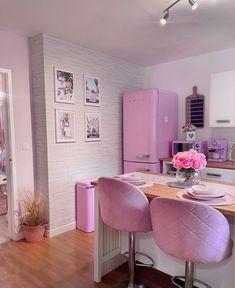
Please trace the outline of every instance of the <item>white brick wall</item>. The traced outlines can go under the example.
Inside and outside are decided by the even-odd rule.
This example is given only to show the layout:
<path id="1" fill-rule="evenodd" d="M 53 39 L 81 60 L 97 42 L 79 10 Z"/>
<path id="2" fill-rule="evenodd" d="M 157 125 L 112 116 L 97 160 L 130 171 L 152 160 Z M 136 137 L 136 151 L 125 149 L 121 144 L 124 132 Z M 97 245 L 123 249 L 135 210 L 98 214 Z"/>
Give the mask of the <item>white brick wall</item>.
<path id="1" fill-rule="evenodd" d="M 74 227 L 75 215 L 75 183 L 80 179 L 88 177 L 97 177 L 103 175 L 114 175 L 120 173 L 122 169 L 122 121 L 121 96 L 123 91 L 142 88 L 142 68 L 117 59 L 51 37 L 47 35 L 39 35 L 30 39 L 32 53 L 33 89 L 34 120 L 36 156 L 35 174 L 38 178 L 36 182 L 38 187 L 42 186 L 46 188 L 45 182 L 48 182 L 50 227 L 50 235 L 54 235 Z M 55 108 L 76 110 L 76 143 L 55 143 Z M 54 102 L 54 75 L 53 70 L 54 66 L 74 72 L 75 105 Z M 83 96 L 83 78 L 84 74 L 100 77 L 101 93 L 101 107 L 85 106 Z M 84 111 L 95 111 L 101 113 L 101 132 L 102 138 L 101 142 L 85 142 L 84 127 Z M 40 74 L 44 63 L 44 75 Z M 46 119 L 46 132 L 44 127 Z"/>

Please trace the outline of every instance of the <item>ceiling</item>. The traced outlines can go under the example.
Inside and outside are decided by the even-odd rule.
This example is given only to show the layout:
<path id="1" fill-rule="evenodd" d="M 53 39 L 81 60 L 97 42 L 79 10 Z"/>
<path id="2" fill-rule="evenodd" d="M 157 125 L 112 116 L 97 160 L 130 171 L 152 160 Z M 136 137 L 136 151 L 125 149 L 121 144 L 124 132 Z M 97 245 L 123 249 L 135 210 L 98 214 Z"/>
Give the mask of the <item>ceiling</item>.
<path id="1" fill-rule="evenodd" d="M 159 25 L 159 19 L 163 16 L 162 11 L 175 1 L 165 0 L 0 0 L 0 30 L 15 31 L 26 36 L 31 36 L 42 32 L 66 41 L 73 43 L 137 64 L 145 66 L 172 61 L 201 54 L 233 47 L 235 43 L 234 29 L 235 25 L 235 0 L 196 0 L 199 4 L 198 10 L 193 11 L 187 0 L 182 0 L 173 7 L 170 11 L 169 23 L 165 26 Z"/>

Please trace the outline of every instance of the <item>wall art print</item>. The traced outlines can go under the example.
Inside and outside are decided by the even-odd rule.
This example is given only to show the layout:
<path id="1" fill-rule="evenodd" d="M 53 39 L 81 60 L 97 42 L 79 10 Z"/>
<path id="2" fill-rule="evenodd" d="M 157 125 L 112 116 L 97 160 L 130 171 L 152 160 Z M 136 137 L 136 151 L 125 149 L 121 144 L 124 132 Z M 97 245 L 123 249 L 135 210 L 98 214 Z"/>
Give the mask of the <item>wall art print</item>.
<path id="1" fill-rule="evenodd" d="M 55 111 L 56 125 L 56 143 L 71 142 L 75 142 L 75 111 L 69 110 L 56 109 Z"/>
<path id="2" fill-rule="evenodd" d="M 99 141 L 101 140 L 100 127 L 100 115 L 99 113 L 91 112 L 85 112 L 85 140 L 88 141 Z"/>
<path id="3" fill-rule="evenodd" d="M 67 72 L 63 70 L 55 68 L 54 70 L 55 78 L 55 102 L 68 103 L 74 104 L 75 103 L 74 90 L 74 74 L 71 72 Z"/>
<path id="4" fill-rule="evenodd" d="M 85 105 L 96 106 L 100 106 L 100 79 L 96 77 L 84 75 L 84 97 Z"/>

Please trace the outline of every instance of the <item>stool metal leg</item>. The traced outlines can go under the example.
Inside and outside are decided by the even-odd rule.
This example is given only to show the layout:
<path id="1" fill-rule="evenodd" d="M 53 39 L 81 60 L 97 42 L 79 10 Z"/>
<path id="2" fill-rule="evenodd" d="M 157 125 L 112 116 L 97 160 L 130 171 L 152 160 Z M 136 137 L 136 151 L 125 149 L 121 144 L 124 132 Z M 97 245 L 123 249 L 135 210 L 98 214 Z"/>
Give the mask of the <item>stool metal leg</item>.
<path id="1" fill-rule="evenodd" d="M 192 288 L 193 286 L 193 280 L 194 264 L 192 262 L 186 261 L 185 268 L 185 288 Z"/>
<path id="2" fill-rule="evenodd" d="M 128 263 L 129 269 L 129 281 L 128 288 L 133 288 L 134 286 L 134 282 L 135 264 L 135 233 L 131 232 L 133 233 L 129 233 L 129 259 Z"/>
<path id="3" fill-rule="evenodd" d="M 144 284 L 140 283 L 141 284 L 136 284 L 135 281 L 135 233 L 131 232 L 129 232 L 129 240 L 128 259 L 129 276 L 129 280 L 127 283 L 127 281 L 114 285 L 113 288 L 147 288 L 149 287 Z"/>

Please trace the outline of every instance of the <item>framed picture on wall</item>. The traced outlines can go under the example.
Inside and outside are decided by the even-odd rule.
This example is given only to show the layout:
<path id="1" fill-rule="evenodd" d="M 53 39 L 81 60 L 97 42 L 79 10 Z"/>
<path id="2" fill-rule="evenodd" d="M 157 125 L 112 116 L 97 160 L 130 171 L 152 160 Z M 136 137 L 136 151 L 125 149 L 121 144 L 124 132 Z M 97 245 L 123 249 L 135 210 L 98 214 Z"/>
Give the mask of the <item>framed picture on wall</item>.
<path id="1" fill-rule="evenodd" d="M 69 110 L 56 109 L 55 111 L 56 131 L 56 143 L 71 142 L 76 142 L 75 137 L 75 111 Z"/>
<path id="2" fill-rule="evenodd" d="M 74 90 L 74 74 L 71 72 L 55 68 L 54 68 L 55 88 L 55 102 L 68 103 L 74 104 L 75 103 Z"/>
<path id="3" fill-rule="evenodd" d="M 94 141 L 99 141 L 101 140 L 100 127 L 100 114 L 95 112 L 85 112 L 85 141 L 89 141 L 87 142 Z"/>
<path id="4" fill-rule="evenodd" d="M 96 106 L 100 106 L 100 79 L 96 77 L 85 75 L 84 76 L 84 97 L 85 105 Z"/>

